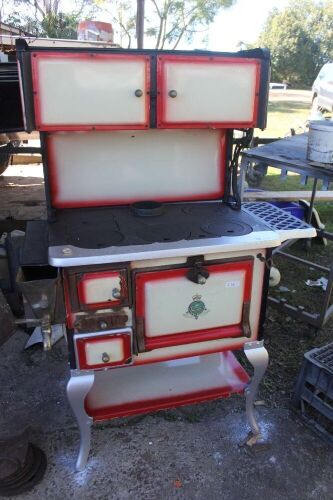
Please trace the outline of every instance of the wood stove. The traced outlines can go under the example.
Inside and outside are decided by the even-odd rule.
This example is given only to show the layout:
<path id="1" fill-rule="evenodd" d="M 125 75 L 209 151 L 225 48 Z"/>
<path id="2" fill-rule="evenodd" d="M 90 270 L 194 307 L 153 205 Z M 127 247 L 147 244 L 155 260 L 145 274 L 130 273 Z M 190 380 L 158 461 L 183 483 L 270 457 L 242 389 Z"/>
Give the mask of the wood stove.
<path id="1" fill-rule="evenodd" d="M 91 426 L 93 422 L 218 398 L 236 392 L 245 393 L 248 420 L 255 440 L 260 434 L 253 410 L 253 401 L 269 359 L 263 343 L 263 326 L 272 249 L 288 238 L 315 236 L 314 228 L 270 205 L 258 212 L 254 204 L 240 205 L 237 190 L 237 161 L 241 148 L 250 138 L 253 127 L 265 128 L 269 75 L 269 53 L 261 49 L 231 53 L 106 49 L 71 49 L 29 48 L 20 40 L 17 45 L 26 130 L 38 129 L 41 135 L 49 220 L 28 223 L 21 267 L 34 275 L 33 269 L 58 271 L 53 283 L 65 303 L 67 340 L 69 349 L 71 374 L 67 389 L 68 398 L 80 428 L 81 442 L 76 468 L 83 469 L 89 455 Z M 234 350 L 243 350 L 254 369 L 252 380 L 234 356 Z M 50 335 L 50 314 L 44 318 L 44 336 Z M 234 140 L 234 129 L 242 131 L 243 139 Z"/>

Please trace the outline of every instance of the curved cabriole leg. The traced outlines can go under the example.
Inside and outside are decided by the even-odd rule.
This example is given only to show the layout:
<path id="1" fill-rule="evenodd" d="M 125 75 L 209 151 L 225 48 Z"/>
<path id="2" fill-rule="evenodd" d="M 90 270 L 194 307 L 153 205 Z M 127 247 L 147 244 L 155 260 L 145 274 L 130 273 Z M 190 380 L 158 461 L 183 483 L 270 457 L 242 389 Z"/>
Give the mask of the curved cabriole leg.
<path id="1" fill-rule="evenodd" d="M 90 450 L 91 432 L 91 427 L 93 419 L 87 415 L 84 404 L 85 398 L 92 387 L 94 382 L 94 371 L 82 372 L 72 370 L 70 379 L 67 385 L 67 397 L 73 412 L 76 418 L 80 433 L 80 446 L 79 453 L 76 464 L 76 470 L 81 471 L 85 468 Z"/>
<path id="2" fill-rule="evenodd" d="M 247 443 L 251 446 L 257 442 L 261 437 L 260 429 L 256 420 L 254 412 L 254 403 L 257 393 L 259 385 L 265 373 L 269 359 L 268 353 L 264 345 L 263 341 L 252 341 L 254 342 L 249 342 L 244 345 L 244 352 L 248 360 L 252 365 L 254 369 L 254 373 L 249 386 L 245 389 L 246 401 L 246 414 L 248 422 L 251 428 L 251 436 Z"/>

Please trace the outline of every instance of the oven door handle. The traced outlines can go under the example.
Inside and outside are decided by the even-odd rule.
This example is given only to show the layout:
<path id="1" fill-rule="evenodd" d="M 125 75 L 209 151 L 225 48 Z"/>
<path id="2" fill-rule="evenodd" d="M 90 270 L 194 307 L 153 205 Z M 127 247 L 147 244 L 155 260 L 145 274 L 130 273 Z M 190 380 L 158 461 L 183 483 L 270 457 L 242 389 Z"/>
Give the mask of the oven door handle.
<path id="1" fill-rule="evenodd" d="M 210 275 L 209 271 L 205 268 L 200 266 L 195 266 L 188 271 L 186 275 L 187 279 L 197 284 L 201 284 L 201 285 L 205 284 Z"/>

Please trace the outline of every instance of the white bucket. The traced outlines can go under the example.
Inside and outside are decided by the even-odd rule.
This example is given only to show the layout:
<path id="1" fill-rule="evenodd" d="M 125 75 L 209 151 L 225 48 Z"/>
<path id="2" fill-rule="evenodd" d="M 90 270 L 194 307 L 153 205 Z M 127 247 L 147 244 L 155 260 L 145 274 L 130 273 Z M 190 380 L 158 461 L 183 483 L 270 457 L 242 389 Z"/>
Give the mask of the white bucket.
<path id="1" fill-rule="evenodd" d="M 311 161 L 322 163 L 333 164 L 333 122 L 328 121 L 324 120 L 314 121 L 310 122 L 308 138 L 307 159 Z"/>

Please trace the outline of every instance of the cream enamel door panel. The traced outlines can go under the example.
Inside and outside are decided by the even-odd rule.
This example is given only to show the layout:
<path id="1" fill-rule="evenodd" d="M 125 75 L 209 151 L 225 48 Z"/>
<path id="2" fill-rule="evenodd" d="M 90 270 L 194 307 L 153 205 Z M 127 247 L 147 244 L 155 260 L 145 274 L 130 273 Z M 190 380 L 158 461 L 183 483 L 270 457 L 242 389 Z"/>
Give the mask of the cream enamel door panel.
<path id="1" fill-rule="evenodd" d="M 51 133 L 47 141 L 52 203 L 55 207 L 72 207 L 125 204 L 142 200 L 155 200 L 162 201 L 216 199 L 223 196 L 224 186 L 225 152 L 225 131 L 211 130 L 154 130 L 143 131 L 76 132 Z"/>
<path id="2" fill-rule="evenodd" d="M 239 337 L 243 336 L 242 324 L 244 312 L 244 303 L 249 306 L 251 290 L 253 261 L 234 262 L 205 266 L 210 275 L 204 284 L 197 284 L 189 279 L 189 268 L 137 273 L 136 278 L 136 313 L 139 329 L 143 328 L 142 332 L 137 332 L 139 336 L 144 336 L 145 346 L 150 349 L 228 337 Z"/>
<path id="3" fill-rule="evenodd" d="M 158 61 L 159 69 L 158 84 L 160 91 L 158 98 L 158 127 L 213 127 L 254 126 L 256 122 L 258 99 L 260 61 L 253 59 L 225 58 L 221 57 L 197 57 L 159 56 Z"/>
<path id="4" fill-rule="evenodd" d="M 116 306 L 128 301 L 127 283 L 126 276 L 126 271 L 102 271 L 98 272 L 85 273 L 78 279 L 78 296 L 80 304 L 95 308 Z"/>
<path id="5" fill-rule="evenodd" d="M 36 127 L 40 130 L 74 130 L 122 128 L 148 128 L 149 120 L 149 57 L 112 54 L 83 53 L 79 54 L 38 52 L 32 54 L 32 68 Z"/>
<path id="6" fill-rule="evenodd" d="M 80 369 L 101 368 L 114 366 L 118 366 L 122 364 L 129 363 L 131 359 L 131 329 L 124 329 L 120 330 L 115 330 L 112 332 L 107 332 L 85 335 L 74 335 L 77 362 Z"/>

